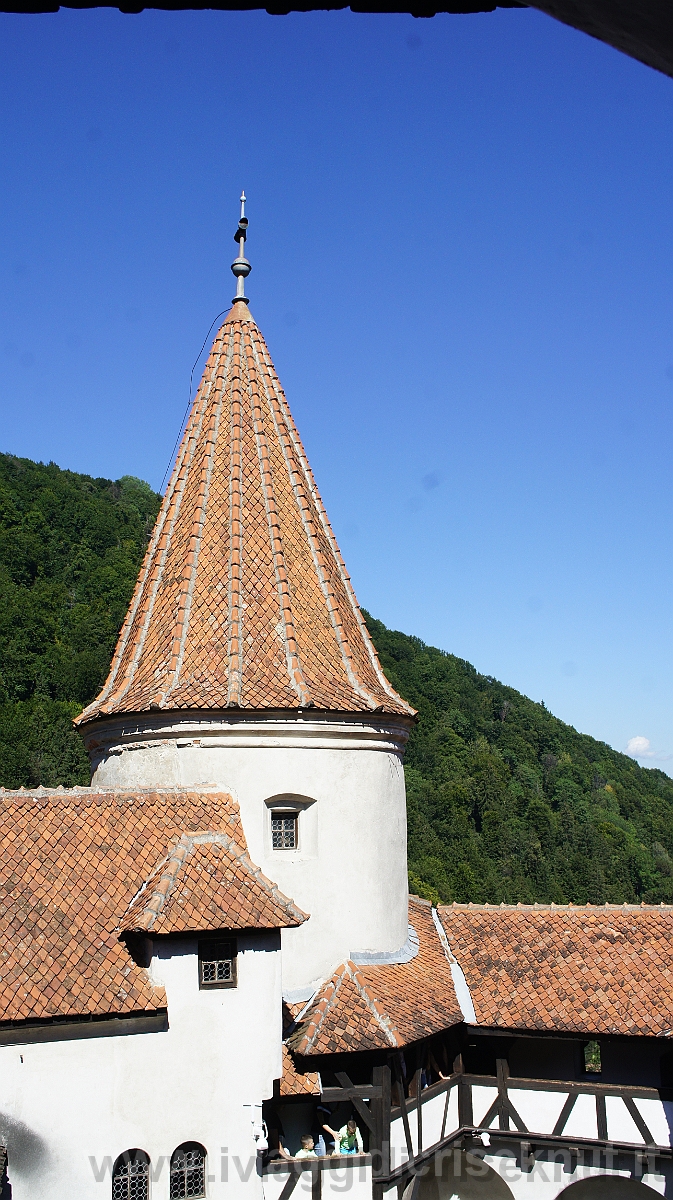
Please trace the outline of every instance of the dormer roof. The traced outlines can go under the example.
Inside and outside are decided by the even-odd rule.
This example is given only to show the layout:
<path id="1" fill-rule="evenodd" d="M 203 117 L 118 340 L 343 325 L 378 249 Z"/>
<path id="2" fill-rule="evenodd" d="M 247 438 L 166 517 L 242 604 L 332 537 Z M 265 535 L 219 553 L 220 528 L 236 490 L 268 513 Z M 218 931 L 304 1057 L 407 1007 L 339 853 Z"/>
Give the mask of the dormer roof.
<path id="1" fill-rule="evenodd" d="M 237 301 L 214 340 L 106 682 L 98 698 L 78 717 L 78 724 L 110 714 L 151 710 L 304 709 L 349 712 L 382 712 L 412 716 L 415 712 L 388 684 L 374 650 L 264 338 L 244 301 Z"/>
<path id="2" fill-rule="evenodd" d="M 207 831 L 180 835 L 179 839 L 173 841 L 166 856 L 146 881 L 124 915 L 120 927 L 122 932 L 147 932 L 153 935 L 197 931 L 220 930 L 276 929 L 299 926 L 308 916 L 277 888 L 251 860 L 244 845 L 226 832 Z"/>

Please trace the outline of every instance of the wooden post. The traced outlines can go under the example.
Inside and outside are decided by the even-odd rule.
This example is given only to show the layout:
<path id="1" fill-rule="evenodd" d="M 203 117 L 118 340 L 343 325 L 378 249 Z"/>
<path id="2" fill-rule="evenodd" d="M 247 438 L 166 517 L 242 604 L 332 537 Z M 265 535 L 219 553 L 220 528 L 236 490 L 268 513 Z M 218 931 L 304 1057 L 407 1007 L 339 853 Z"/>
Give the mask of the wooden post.
<path id="1" fill-rule="evenodd" d="M 458 1110 L 459 1126 L 462 1128 L 472 1128 L 474 1123 L 471 1085 L 466 1079 L 460 1078 L 458 1085 Z M 464 1069 L 462 1055 L 458 1054 L 455 1059 L 453 1065 L 453 1072 L 464 1077 Z"/>
<path id="2" fill-rule="evenodd" d="M 372 1174 L 374 1179 L 385 1178 L 390 1174 L 390 1123 L 391 1101 L 391 1071 L 388 1064 L 374 1067 L 372 1075 L 372 1084 L 381 1092 L 371 1102 L 371 1113 L 374 1119 L 375 1128 L 370 1143 L 370 1149 L 372 1156 Z"/>
<path id="3" fill-rule="evenodd" d="M 509 1107 L 507 1101 L 507 1081 L 509 1074 L 509 1067 L 506 1059 L 496 1058 L 497 1081 L 499 1097 L 498 1114 L 500 1130 L 509 1130 L 510 1126 L 509 1115 Z"/>
<path id="4" fill-rule="evenodd" d="M 402 1056 L 399 1050 L 393 1059 L 396 1079 L 398 1086 L 401 1111 L 408 1156 L 410 1162 L 414 1161 L 414 1154 L 404 1087 L 403 1075 L 401 1062 Z"/>
<path id="5" fill-rule="evenodd" d="M 422 1110 L 421 1087 L 421 1076 L 422 1072 L 420 1066 L 415 1073 L 415 1088 L 417 1112 L 417 1154 L 420 1154 L 422 1149 Z"/>
<path id="6" fill-rule="evenodd" d="M 599 1140 L 607 1141 L 608 1135 L 607 1125 L 606 1106 L 605 1096 L 597 1093 L 596 1098 L 597 1126 L 597 1135 Z"/>

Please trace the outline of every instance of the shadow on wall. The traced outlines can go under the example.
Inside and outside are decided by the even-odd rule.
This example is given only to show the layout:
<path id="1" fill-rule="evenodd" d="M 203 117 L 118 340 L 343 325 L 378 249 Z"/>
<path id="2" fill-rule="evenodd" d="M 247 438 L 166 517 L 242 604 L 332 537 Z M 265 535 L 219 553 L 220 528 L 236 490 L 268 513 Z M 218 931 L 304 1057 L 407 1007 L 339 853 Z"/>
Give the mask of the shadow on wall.
<path id="1" fill-rule="evenodd" d="M 49 1159 L 49 1153 L 47 1145 L 43 1139 L 22 1122 L 6 1114 L 0 1113 L 0 1142 L 7 1147 L 7 1181 L 0 1195 L 0 1200 L 9 1200 L 12 1194 L 10 1182 L 14 1173 L 26 1179 L 37 1177 L 47 1166 Z"/>

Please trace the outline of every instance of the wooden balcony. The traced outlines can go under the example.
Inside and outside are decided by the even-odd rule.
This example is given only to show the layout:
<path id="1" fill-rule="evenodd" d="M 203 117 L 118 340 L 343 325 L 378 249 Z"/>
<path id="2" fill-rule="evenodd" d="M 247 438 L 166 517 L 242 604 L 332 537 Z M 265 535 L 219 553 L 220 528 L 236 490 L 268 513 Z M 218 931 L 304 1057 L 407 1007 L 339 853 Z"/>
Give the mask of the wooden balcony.
<path id="1" fill-rule="evenodd" d="M 591 1079 L 576 1081 L 510 1077 L 506 1060 L 498 1058 L 496 1076 L 465 1073 L 458 1058 L 453 1075 L 406 1099 L 400 1061 L 394 1055 L 389 1066 L 375 1066 L 370 1084 L 355 1086 L 344 1072 L 338 1073 L 339 1087 L 326 1087 L 321 1095 L 324 1102 L 351 1102 L 361 1128 L 369 1133 L 369 1154 L 271 1162 L 264 1170 L 265 1200 L 288 1200 L 297 1187 L 314 1200 L 324 1200 L 333 1192 L 381 1196 L 394 1187 L 399 1195 L 409 1181 L 433 1161 L 456 1150 L 476 1151 L 483 1156 L 505 1154 L 515 1158 L 522 1172 L 530 1172 L 541 1154 L 548 1161 L 560 1157 L 571 1174 L 578 1165 L 589 1165 L 610 1171 L 629 1164 L 639 1174 L 660 1169 L 662 1159 L 673 1160 L 673 1094 L 654 1088 L 610 1084 Z M 397 1082 L 398 1107 L 391 1104 L 392 1076 Z M 411 1090 L 420 1091 L 420 1075 L 417 1071 Z"/>
<path id="2" fill-rule="evenodd" d="M 416 1166 L 441 1150 L 460 1143 L 493 1146 L 516 1143 L 525 1168 L 534 1150 L 544 1147 L 563 1149 L 573 1158 L 581 1158 L 585 1152 L 597 1151 L 607 1158 L 620 1154 L 645 1155 L 648 1159 L 673 1157 L 673 1093 L 669 1099 L 659 1089 L 602 1083 L 597 1080 L 575 1081 L 530 1079 L 509 1077 L 506 1060 L 497 1060 L 497 1076 L 472 1075 L 457 1070 L 450 1077 L 420 1092 L 420 1099 L 402 1099 L 401 1107 L 391 1108 L 389 1128 L 382 1131 L 381 1145 L 389 1144 L 389 1159 L 382 1155 L 381 1182 L 403 1179 Z"/>

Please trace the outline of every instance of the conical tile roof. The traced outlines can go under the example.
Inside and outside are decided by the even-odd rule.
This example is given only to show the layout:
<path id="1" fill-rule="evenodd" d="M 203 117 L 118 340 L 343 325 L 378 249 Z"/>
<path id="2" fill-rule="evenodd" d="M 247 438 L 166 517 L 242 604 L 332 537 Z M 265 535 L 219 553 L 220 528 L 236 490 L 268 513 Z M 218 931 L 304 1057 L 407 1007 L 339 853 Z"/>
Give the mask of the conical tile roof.
<path id="1" fill-rule="evenodd" d="M 106 682 L 99 696 L 80 716 L 78 724 L 109 714 L 150 710 L 277 709 L 312 708 L 348 712 L 382 711 L 412 716 L 413 710 L 393 691 L 379 664 L 264 339 L 243 300 L 237 301 L 215 338 Z"/>

